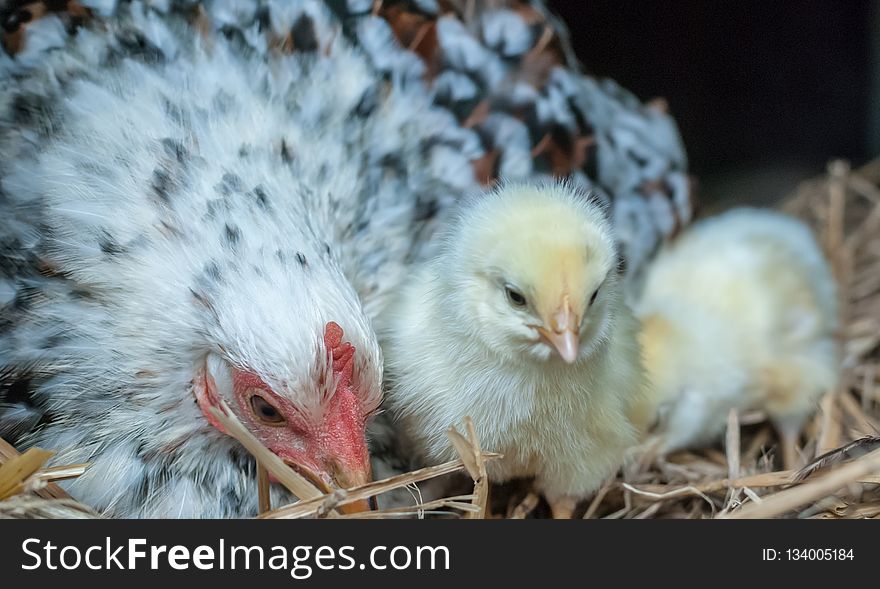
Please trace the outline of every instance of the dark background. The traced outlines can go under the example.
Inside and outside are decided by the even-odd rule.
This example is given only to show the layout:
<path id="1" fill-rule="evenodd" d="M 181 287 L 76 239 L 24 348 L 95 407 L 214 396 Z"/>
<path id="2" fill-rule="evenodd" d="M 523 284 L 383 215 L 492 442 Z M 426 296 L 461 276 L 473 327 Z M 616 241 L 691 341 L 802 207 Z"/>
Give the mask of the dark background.
<path id="1" fill-rule="evenodd" d="M 858 166 L 880 152 L 880 0 L 665 1 L 550 0 L 550 6 L 569 26 L 575 51 L 589 73 L 614 79 L 643 99 L 665 96 L 679 125 L 688 152 L 692 171 L 700 180 L 702 197 L 710 202 L 733 201 L 771 202 L 793 190 L 799 180 L 820 173 L 829 159 L 842 156 Z"/>

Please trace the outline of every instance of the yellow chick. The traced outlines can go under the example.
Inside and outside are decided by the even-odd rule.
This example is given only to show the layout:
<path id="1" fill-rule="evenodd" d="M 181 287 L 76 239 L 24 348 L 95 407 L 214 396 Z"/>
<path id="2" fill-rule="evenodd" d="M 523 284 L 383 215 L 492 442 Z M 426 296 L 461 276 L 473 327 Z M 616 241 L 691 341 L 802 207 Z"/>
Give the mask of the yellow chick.
<path id="1" fill-rule="evenodd" d="M 644 401 L 645 385 L 639 354 L 638 323 L 623 301 L 618 280 L 618 259 L 611 226 L 600 206 L 567 184 L 506 185 L 466 206 L 445 237 L 437 257 L 420 268 L 404 286 L 383 332 L 389 388 L 385 402 L 425 460 L 439 463 L 456 457 L 445 432 L 471 415 L 483 449 L 503 454 L 503 458 L 488 463 L 489 477 L 497 483 L 516 477 L 534 477 L 537 490 L 545 495 L 557 518 L 570 516 L 578 500 L 586 498 L 621 465 L 625 450 L 636 442 L 644 425 L 631 412 Z"/>
<path id="2" fill-rule="evenodd" d="M 653 391 L 652 400 L 661 419 L 656 440 L 659 450 L 666 452 L 712 441 L 723 431 L 730 409 L 765 409 L 781 435 L 785 467 L 795 466 L 797 438 L 818 397 L 835 386 L 838 374 L 838 355 L 834 335 L 837 323 L 836 287 L 831 272 L 810 230 L 803 223 L 782 214 L 759 209 L 738 209 L 695 224 L 659 254 L 648 271 L 635 314 L 644 322 L 641 336 L 645 365 Z"/>

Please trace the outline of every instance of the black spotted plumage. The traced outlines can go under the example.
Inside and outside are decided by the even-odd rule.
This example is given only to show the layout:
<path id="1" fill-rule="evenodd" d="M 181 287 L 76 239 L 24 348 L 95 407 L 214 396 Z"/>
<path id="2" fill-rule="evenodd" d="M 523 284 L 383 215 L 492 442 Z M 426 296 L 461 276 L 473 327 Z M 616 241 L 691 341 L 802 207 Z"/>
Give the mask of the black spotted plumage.
<path id="1" fill-rule="evenodd" d="M 564 176 L 610 203 L 630 281 L 634 283 L 659 243 L 689 220 L 691 204 L 685 158 L 673 121 L 662 109 L 641 103 L 611 81 L 584 77 L 571 53 L 565 29 L 539 1 L 253 0 L 126 2 L 13 0 L 0 8 L 0 216 L 0 434 L 23 446 L 39 444 L 59 450 L 58 461 L 93 462 L 92 472 L 70 484 L 75 495 L 111 516 L 251 516 L 255 503 L 252 463 L 233 442 L 212 430 L 191 400 L 194 375 L 208 353 L 228 354 L 229 360 L 302 380 L 296 366 L 312 366 L 322 323 L 338 320 L 357 348 L 372 403 L 380 385 L 379 351 L 369 321 L 381 314 L 411 263 L 431 253 L 432 237 L 461 199 L 501 180 Z M 113 479 L 109 490 L 95 483 Z"/>

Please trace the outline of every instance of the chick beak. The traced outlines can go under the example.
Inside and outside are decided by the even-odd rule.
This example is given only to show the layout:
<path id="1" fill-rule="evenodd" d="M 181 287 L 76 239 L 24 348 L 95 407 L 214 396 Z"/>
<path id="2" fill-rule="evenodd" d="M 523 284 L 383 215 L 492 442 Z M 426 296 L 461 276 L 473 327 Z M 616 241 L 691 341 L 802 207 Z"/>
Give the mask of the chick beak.
<path id="1" fill-rule="evenodd" d="M 567 294 L 563 300 L 562 304 L 553 314 L 549 322 L 550 328 L 538 328 L 539 332 L 547 344 L 554 348 L 561 358 L 567 363 L 574 363 L 578 356 L 579 350 L 579 324 L 570 304 Z"/>
<path id="2" fill-rule="evenodd" d="M 547 332 L 545 329 L 542 334 L 549 345 L 551 345 L 565 362 L 570 364 L 574 363 L 578 355 L 579 337 L 577 332 L 568 330 L 561 332 Z"/>

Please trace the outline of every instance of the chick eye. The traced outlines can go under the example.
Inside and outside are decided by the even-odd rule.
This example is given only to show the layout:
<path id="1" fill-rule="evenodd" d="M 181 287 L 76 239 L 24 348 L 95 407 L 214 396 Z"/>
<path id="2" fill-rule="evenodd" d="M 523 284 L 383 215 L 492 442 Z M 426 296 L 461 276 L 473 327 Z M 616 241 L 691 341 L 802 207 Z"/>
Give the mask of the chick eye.
<path id="1" fill-rule="evenodd" d="M 592 305 L 596 300 L 599 293 L 600 288 L 597 288 L 592 295 L 590 299 L 589 304 Z"/>
<path id="2" fill-rule="evenodd" d="M 283 424 L 285 420 L 278 410 L 260 395 L 253 395 L 250 399 L 251 408 L 255 416 L 261 421 L 270 425 L 276 425 Z"/>
<path id="3" fill-rule="evenodd" d="M 506 285 L 505 290 L 508 300 L 510 304 L 516 307 L 524 307 L 527 303 L 525 296 L 516 290 Z"/>

